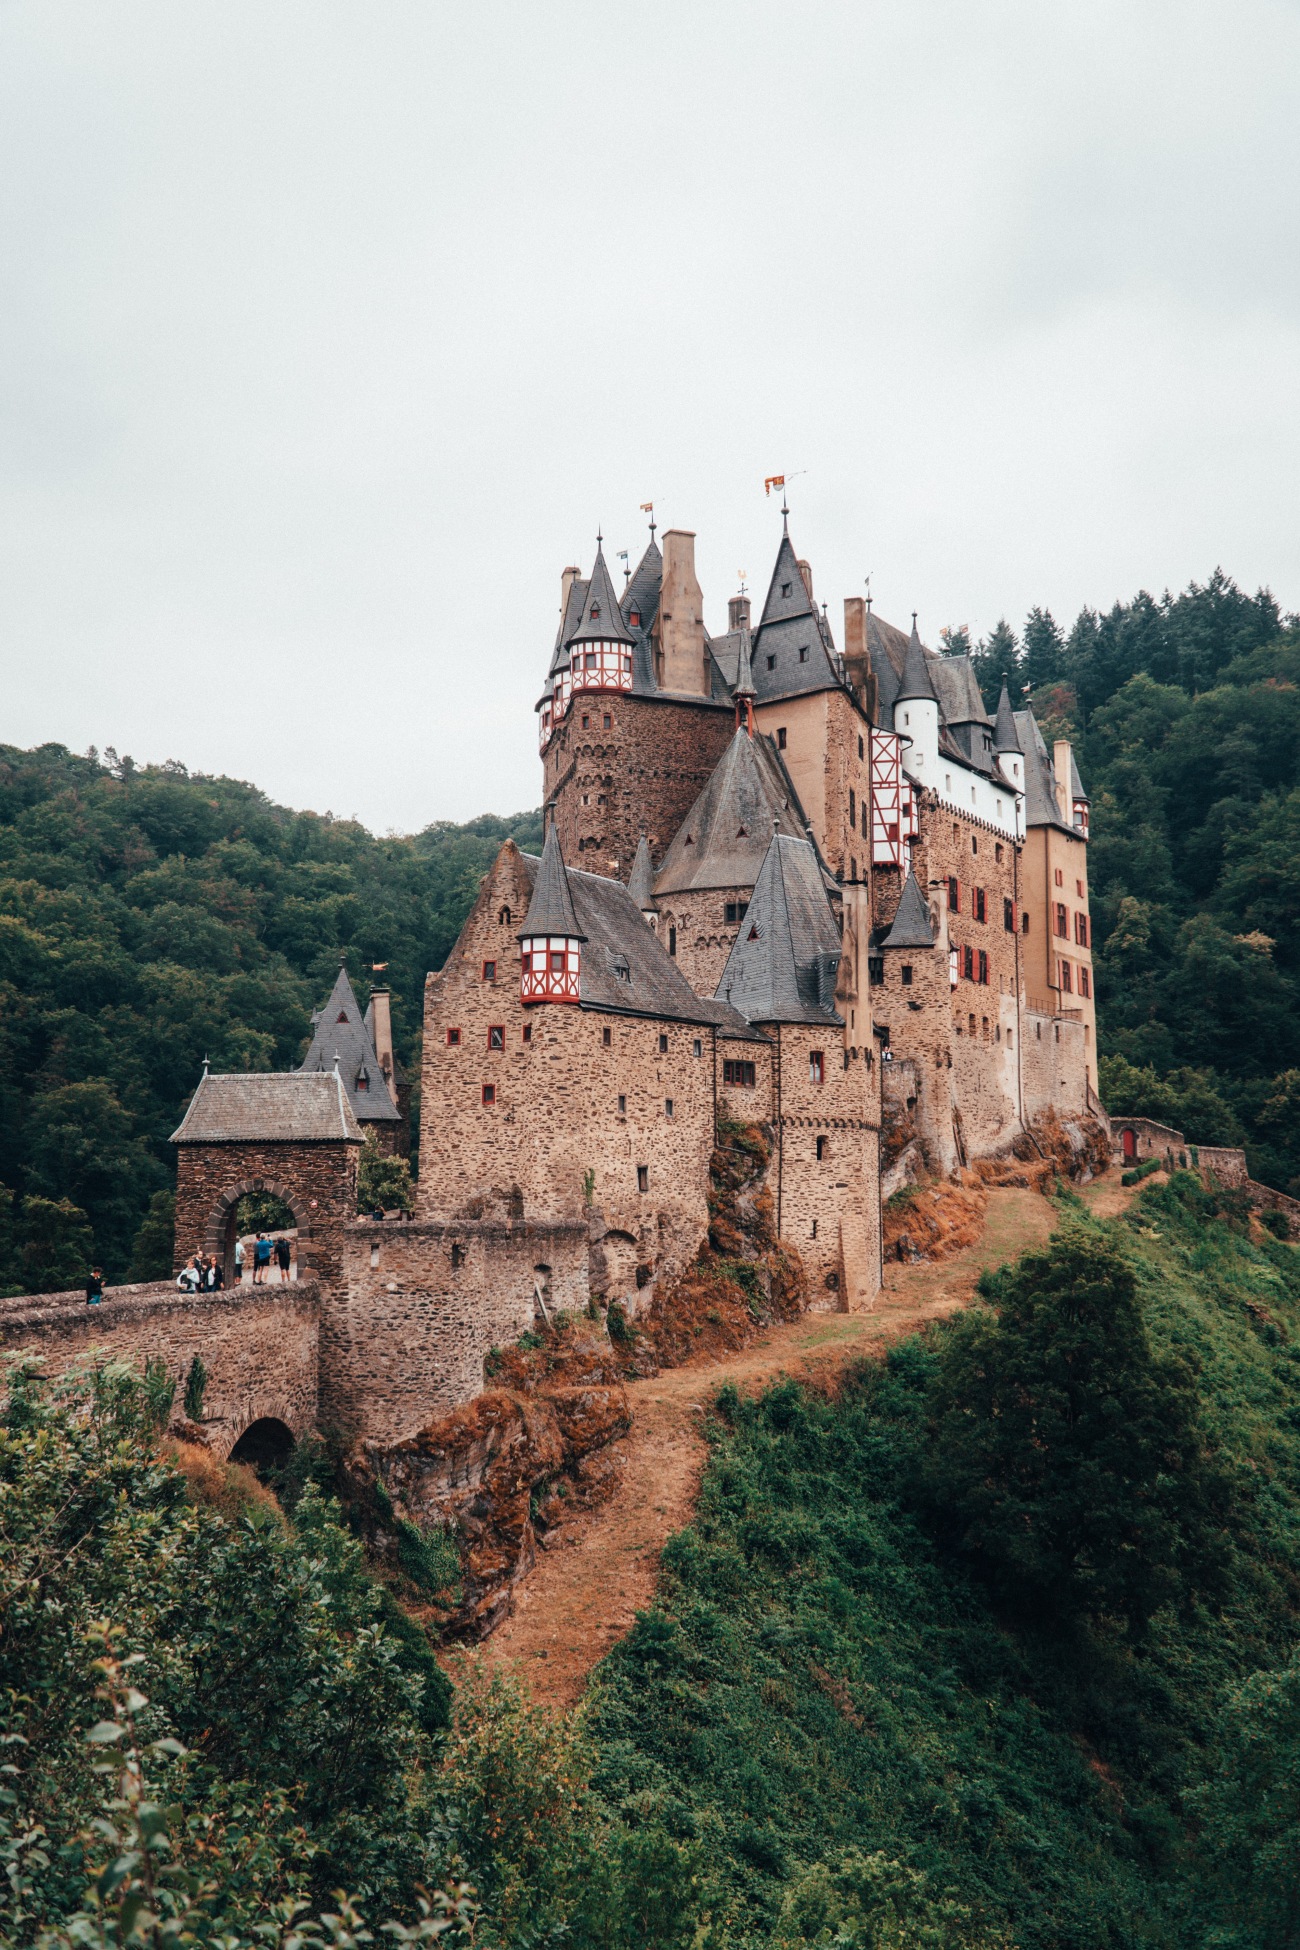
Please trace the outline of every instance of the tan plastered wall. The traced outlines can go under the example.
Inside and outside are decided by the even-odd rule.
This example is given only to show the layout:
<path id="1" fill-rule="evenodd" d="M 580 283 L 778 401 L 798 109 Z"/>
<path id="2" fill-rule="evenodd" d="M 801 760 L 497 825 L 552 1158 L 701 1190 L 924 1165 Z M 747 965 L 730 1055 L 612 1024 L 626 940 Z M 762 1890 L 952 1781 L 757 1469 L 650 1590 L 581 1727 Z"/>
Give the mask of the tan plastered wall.
<path id="1" fill-rule="evenodd" d="M 1087 842 L 1053 826 L 1031 827 L 1025 839 L 1022 872 L 1022 903 L 1030 925 L 1022 940 L 1027 1004 L 1041 1013 L 1070 1012 L 1084 1025 L 1083 1048 L 1088 1081 L 1096 1090 L 1096 1039 L 1095 984 L 1092 974 L 1091 929 L 1087 871 Z M 1073 994 L 1063 995 L 1058 989 L 1056 964 L 1059 956 L 1069 960 L 1076 972 L 1081 965 L 1088 970 L 1092 995 L 1080 997 L 1075 973 Z M 1063 901 L 1069 913 L 1069 939 L 1063 940 L 1053 934 L 1054 904 Z M 1089 948 L 1082 948 L 1075 939 L 1075 916 L 1081 912 L 1089 917 Z M 1062 886 L 1056 886 L 1056 871 L 1062 874 Z"/>
<path id="2" fill-rule="evenodd" d="M 780 746 L 780 732 L 784 729 L 787 741 L 781 754 L 823 857 L 831 872 L 850 881 L 855 860 L 860 878 L 866 878 L 871 843 L 861 835 L 865 808 L 869 824 L 870 767 L 867 720 L 851 697 L 841 691 L 821 691 L 764 704 L 755 710 L 756 727 Z M 850 822 L 850 789 L 854 818 Z"/>
<path id="3" fill-rule="evenodd" d="M 169 1284 L 135 1288 L 89 1308 L 79 1295 L 30 1296 L 21 1306 L 10 1301 L 0 1322 L 0 1349 L 6 1357 L 26 1352 L 40 1357 L 48 1374 L 58 1377 L 78 1363 L 88 1368 L 119 1359 L 142 1371 L 146 1360 L 161 1361 L 175 1384 L 178 1410 L 193 1357 L 199 1354 L 208 1373 L 203 1402 L 203 1429 L 213 1451 L 224 1458 L 251 1423 L 266 1416 L 282 1421 L 298 1439 L 316 1422 L 320 1293 L 315 1282 L 300 1281 L 279 1286 L 249 1287 L 191 1296 Z"/>

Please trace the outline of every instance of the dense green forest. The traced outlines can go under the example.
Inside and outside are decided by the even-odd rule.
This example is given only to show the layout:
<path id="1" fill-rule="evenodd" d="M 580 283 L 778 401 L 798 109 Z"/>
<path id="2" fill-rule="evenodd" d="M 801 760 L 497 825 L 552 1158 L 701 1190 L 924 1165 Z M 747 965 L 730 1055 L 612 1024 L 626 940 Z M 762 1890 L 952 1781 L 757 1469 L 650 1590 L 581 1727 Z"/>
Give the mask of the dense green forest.
<path id="1" fill-rule="evenodd" d="M 247 1472 L 158 1439 L 172 1400 L 163 1374 L 112 1371 L 56 1388 L 20 1372 L 0 1418 L 0 1685 L 7 1759 L 0 1794 L 0 1947 L 354 1946 L 387 1939 L 533 1950 L 1291 1950 L 1300 1916 L 1300 1665 L 1295 1648 L 1300 1556 L 1300 1251 L 1251 1230 L 1238 1194 L 1209 1195 L 1185 1172 L 1104 1224 L 1065 1194 L 1052 1244 L 984 1281 L 985 1302 L 851 1372 L 837 1399 L 782 1385 L 757 1401 L 719 1397 L 696 1520 L 668 1544 L 657 1602 L 601 1665 L 583 1710 L 557 1723 L 468 1662 L 450 1688 L 416 1628 L 371 1576 L 330 1494 L 324 1453 L 306 1452 L 273 1500 Z"/>
<path id="2" fill-rule="evenodd" d="M 93 1252 L 113 1280 L 166 1271 L 168 1143 L 206 1055 L 220 1068 L 291 1066 L 305 1047 L 309 1012 L 326 996 L 342 953 L 364 1004 L 373 964 L 386 962 L 401 1056 L 415 1069 L 424 974 L 442 963 L 495 848 L 506 834 L 537 846 L 539 815 L 434 824 L 413 838 L 376 838 L 355 823 L 279 808 L 248 784 L 45 746 L 28 753 L 0 746 L 0 1291 L 47 1290 L 75 1282 Z M 1265 591 L 1251 598 L 1218 572 L 1203 587 L 1081 614 L 1068 634 L 1036 609 L 1018 636 L 1005 622 L 974 650 L 990 705 L 1006 672 L 1018 700 L 1029 692 L 1046 734 L 1073 736 L 1093 804 L 1091 868 L 1103 1096 L 1112 1110 L 1175 1122 L 1192 1141 L 1245 1143 L 1255 1176 L 1286 1190 L 1300 1181 L 1300 632 Z M 961 630 L 947 633 L 952 649 L 971 647 Z"/>

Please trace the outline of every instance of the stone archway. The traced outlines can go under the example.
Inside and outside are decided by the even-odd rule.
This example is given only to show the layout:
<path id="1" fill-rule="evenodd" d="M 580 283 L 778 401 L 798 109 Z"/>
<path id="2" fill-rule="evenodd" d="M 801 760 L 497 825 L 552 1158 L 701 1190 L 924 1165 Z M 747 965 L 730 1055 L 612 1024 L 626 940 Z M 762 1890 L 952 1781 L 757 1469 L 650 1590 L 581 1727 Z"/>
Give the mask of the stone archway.
<path id="1" fill-rule="evenodd" d="M 295 1439 L 289 1426 L 277 1417 L 261 1416 L 254 1420 L 241 1434 L 230 1450 L 228 1461 L 249 1464 L 264 1481 L 269 1471 L 283 1466 L 295 1446 Z"/>
<path id="2" fill-rule="evenodd" d="M 240 1199 L 249 1193 L 268 1194 L 278 1199 L 291 1213 L 297 1233 L 297 1272 L 300 1279 L 306 1276 L 310 1266 L 311 1210 L 313 1202 L 304 1197 L 301 1191 L 278 1179 L 257 1175 L 233 1183 L 222 1190 L 211 1210 L 204 1231 L 203 1252 L 222 1261 L 226 1287 L 234 1286 L 234 1253 L 236 1226 L 236 1210 Z"/>

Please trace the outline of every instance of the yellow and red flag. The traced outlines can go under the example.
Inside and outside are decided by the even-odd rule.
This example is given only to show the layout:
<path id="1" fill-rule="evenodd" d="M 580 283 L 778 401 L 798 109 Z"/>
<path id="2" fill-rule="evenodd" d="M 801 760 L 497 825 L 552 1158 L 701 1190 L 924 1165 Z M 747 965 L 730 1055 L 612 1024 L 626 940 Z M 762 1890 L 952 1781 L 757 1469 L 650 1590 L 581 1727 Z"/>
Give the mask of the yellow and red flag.
<path id="1" fill-rule="evenodd" d="M 765 478 L 765 493 L 769 496 L 774 487 L 784 489 L 785 483 L 785 478 L 783 474 Z"/>

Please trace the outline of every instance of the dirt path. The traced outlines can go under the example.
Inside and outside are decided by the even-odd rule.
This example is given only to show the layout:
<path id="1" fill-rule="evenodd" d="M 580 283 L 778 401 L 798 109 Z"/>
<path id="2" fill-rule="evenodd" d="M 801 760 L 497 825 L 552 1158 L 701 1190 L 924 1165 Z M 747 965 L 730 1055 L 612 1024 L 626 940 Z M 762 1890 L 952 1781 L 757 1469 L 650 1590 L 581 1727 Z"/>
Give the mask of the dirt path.
<path id="1" fill-rule="evenodd" d="M 884 1290 L 869 1315 L 811 1315 L 773 1328 L 737 1355 L 669 1370 L 629 1386 L 634 1414 L 633 1430 L 617 1447 L 624 1480 L 610 1502 L 565 1527 L 517 1590 L 515 1611 L 481 1650 L 486 1662 L 515 1669 L 539 1701 L 560 1709 L 574 1705 L 592 1668 L 629 1629 L 653 1596 L 662 1544 L 690 1519 L 706 1450 L 700 1428 L 706 1405 L 727 1380 L 745 1390 L 759 1390 L 781 1375 L 812 1379 L 831 1376 L 853 1358 L 878 1351 L 926 1321 L 952 1312 L 970 1299 L 979 1272 L 1046 1240 L 1056 1216 L 1047 1199 L 1027 1190 L 1004 1188 L 991 1191 L 985 1228 L 979 1243 L 947 1262 L 886 1269 Z M 1112 1172 L 1084 1194 L 1100 1216 L 1112 1216 L 1130 1197 Z"/>

